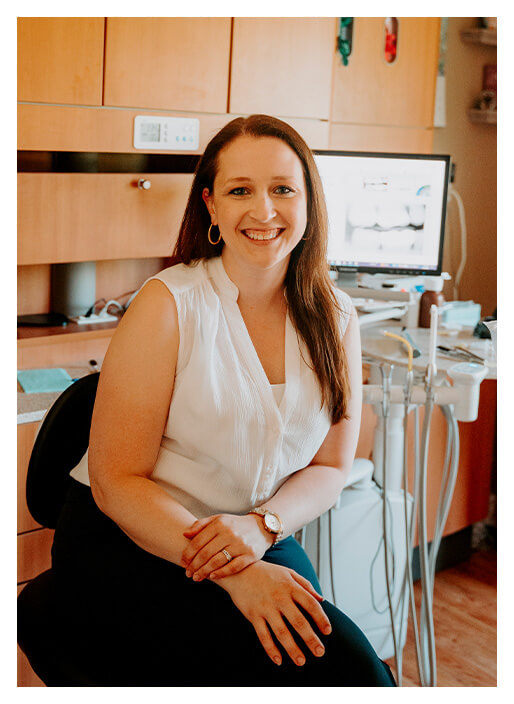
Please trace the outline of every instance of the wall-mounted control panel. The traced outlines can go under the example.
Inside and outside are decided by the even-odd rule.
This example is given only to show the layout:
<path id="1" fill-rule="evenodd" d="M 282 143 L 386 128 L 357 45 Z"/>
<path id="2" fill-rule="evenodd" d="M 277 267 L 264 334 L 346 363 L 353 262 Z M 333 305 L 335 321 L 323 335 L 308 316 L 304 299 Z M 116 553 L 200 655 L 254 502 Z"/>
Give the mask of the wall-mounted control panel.
<path id="1" fill-rule="evenodd" d="M 167 150 L 196 151 L 199 147 L 199 120 L 195 118 L 183 118 L 159 116 L 147 116 L 139 115 L 134 118 L 134 148 L 147 150 L 152 149 Z"/>

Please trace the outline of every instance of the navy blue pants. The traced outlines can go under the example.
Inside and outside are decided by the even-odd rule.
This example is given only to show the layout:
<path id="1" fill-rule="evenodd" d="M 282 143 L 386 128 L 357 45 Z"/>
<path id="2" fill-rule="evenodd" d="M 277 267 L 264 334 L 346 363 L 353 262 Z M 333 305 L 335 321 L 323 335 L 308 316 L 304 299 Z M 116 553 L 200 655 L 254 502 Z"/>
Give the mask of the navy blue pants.
<path id="1" fill-rule="evenodd" d="M 54 605 L 42 619 L 47 618 L 50 633 L 46 632 L 46 659 L 50 654 L 53 667 L 33 662 L 33 667 L 48 686 L 257 686 L 396 686 L 389 667 L 381 661 L 360 629 L 331 603 L 324 601 L 322 605 L 332 624 L 332 633 L 327 636 L 318 633 L 327 650 L 322 658 L 315 658 L 297 635 L 297 641 L 307 658 L 304 666 L 297 667 L 279 644 L 284 661 L 281 666 L 275 665 L 263 649 L 252 626 L 234 605 L 229 595 L 216 584 L 207 580 L 197 583 L 185 576 L 184 569 L 141 549 L 110 519 L 97 508 L 89 488 L 73 480 L 56 529 L 52 551 L 52 578 L 54 582 Z M 297 541 L 290 537 L 268 550 L 263 559 L 292 568 L 310 581 L 321 592 L 312 564 Z"/>

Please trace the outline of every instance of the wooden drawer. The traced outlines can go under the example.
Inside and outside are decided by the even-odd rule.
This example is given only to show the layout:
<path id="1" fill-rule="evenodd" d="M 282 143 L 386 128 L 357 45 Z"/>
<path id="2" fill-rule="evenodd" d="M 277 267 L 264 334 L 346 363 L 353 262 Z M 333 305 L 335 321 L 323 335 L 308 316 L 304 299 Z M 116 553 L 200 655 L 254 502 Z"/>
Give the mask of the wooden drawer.
<path id="1" fill-rule="evenodd" d="M 20 583 L 29 581 L 42 572 L 50 568 L 51 564 L 51 557 L 50 553 L 54 531 L 46 528 L 41 529 L 17 536 L 18 546 L 17 582 Z"/>
<path id="2" fill-rule="evenodd" d="M 46 337 L 30 338 L 18 340 L 18 369 L 29 369 L 49 367 L 60 367 L 72 364 L 84 364 L 90 359 L 94 359 L 100 364 L 102 362 L 115 329 L 111 328 L 93 333 L 81 332 L 73 334 L 50 335 Z"/>
<path id="3" fill-rule="evenodd" d="M 18 178 L 18 265 L 155 257 L 164 257 L 170 254 L 175 243 L 192 181 L 193 174 L 69 173 L 19 173 Z M 150 190 L 142 190 L 137 187 L 138 178 L 151 180 Z"/>

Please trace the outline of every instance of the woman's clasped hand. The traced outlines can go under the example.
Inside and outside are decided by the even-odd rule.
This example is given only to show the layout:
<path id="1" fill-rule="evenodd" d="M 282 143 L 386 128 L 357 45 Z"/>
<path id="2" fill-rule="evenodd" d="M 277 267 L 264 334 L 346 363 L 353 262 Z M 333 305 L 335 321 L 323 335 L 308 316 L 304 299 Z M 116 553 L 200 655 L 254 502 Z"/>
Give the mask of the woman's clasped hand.
<path id="1" fill-rule="evenodd" d="M 205 579 L 219 579 L 239 572 L 260 559 L 273 542 L 273 537 L 260 526 L 261 518 L 253 514 L 247 515 L 216 514 L 196 521 L 183 535 L 190 541 L 182 557 L 182 565 L 186 570 L 186 575 L 197 581 Z"/>
<path id="2" fill-rule="evenodd" d="M 313 587 L 309 581 L 290 568 L 262 561 L 262 557 L 274 540 L 259 524 L 261 518 L 252 514 L 243 516 L 219 514 L 196 521 L 183 535 L 191 541 L 183 554 L 182 563 L 188 576 L 198 581 L 208 578 L 216 580 L 228 592 L 237 608 L 253 626 L 260 642 L 269 657 L 279 666 L 282 662 L 282 656 L 275 641 L 281 644 L 294 663 L 300 666 L 305 664 L 306 657 L 292 635 L 291 628 L 300 636 L 313 655 L 320 658 L 325 652 L 324 646 L 308 619 L 307 614 L 320 632 L 326 635 L 331 632 L 331 623 L 319 603 L 324 599 Z"/>
<path id="3" fill-rule="evenodd" d="M 259 560 L 244 570 L 223 580 L 221 585 L 231 597 L 234 604 L 252 625 L 263 648 L 274 663 L 278 665 L 282 664 L 282 657 L 271 632 L 295 664 L 299 666 L 304 665 L 306 661 L 305 655 L 293 637 L 291 629 L 294 629 L 314 656 L 321 657 L 325 652 L 325 647 L 306 616 L 308 615 L 322 634 L 328 635 L 332 629 L 329 619 L 320 604 L 323 598 L 313 587 L 309 581 L 288 567 Z"/>

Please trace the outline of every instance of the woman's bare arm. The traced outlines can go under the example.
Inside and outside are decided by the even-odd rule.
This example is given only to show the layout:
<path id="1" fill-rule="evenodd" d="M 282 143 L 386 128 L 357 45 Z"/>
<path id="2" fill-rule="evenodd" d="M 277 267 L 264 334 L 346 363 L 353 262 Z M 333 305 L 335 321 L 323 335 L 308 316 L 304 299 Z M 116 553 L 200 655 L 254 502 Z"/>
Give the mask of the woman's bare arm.
<path id="1" fill-rule="evenodd" d="M 196 519 L 192 514 L 149 478 L 156 462 L 173 390 L 179 343 L 178 315 L 173 297 L 161 281 L 149 281 L 134 300 L 118 326 L 103 363 L 92 420 L 89 451 L 89 475 L 93 496 L 100 509 L 118 524 L 134 542 L 147 551 L 178 564 L 188 543 L 182 532 Z"/>

